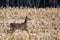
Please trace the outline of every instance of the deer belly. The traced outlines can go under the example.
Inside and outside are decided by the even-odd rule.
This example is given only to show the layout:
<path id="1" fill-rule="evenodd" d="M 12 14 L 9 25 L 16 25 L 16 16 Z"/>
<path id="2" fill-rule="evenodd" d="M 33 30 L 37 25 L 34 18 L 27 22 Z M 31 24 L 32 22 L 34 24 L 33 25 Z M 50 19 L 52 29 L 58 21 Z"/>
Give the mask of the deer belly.
<path id="1" fill-rule="evenodd" d="M 22 30 L 24 30 L 24 26 L 21 26 L 17 27 L 17 29 Z"/>

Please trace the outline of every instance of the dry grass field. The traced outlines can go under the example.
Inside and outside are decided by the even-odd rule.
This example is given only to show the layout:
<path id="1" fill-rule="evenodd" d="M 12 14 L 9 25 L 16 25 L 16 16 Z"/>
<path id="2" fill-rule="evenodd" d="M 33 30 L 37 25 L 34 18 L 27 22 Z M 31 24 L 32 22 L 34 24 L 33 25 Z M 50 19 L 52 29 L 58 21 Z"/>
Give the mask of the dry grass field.
<path id="1" fill-rule="evenodd" d="M 20 7 L 22 8 L 15 7 L 17 8 L 12 7 L 14 8 L 9 7 L 7 8 L 0 8 L 0 40 L 60 40 L 60 8 L 38 8 L 40 9 L 36 8 L 24 8 Z M 18 29 L 13 32 L 15 33 L 12 34 L 8 31 L 6 30 L 10 30 L 10 23 L 15 23 L 13 22 L 17 23 L 21 23 L 25 21 L 24 20 L 26 16 L 32 19 L 33 20 L 28 21 L 27 25 L 28 27 L 27 28 L 28 32 L 24 30 L 22 31 L 23 30 L 18 30 Z"/>

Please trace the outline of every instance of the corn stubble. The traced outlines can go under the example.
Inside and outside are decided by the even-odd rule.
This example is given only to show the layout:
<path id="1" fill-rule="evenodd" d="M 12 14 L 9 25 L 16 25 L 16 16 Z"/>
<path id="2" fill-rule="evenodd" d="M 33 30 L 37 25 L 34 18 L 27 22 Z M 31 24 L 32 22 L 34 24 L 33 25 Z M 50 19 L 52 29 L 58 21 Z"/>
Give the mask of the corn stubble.
<path id="1" fill-rule="evenodd" d="M 0 8 L 0 40 L 60 40 L 60 8 L 38 8 L 40 9 L 34 8 L 21 8 L 15 7 L 17 8 L 12 7 L 14 8 L 9 7 L 7 8 Z M 28 21 L 27 25 L 28 27 L 27 28 L 28 32 L 24 30 L 22 31 L 23 30 L 18 30 L 18 29 L 13 32 L 13 34 L 12 34 L 8 31 L 6 30 L 10 30 L 10 23 L 15 23 L 13 22 L 17 23 L 21 23 L 24 22 L 24 18 L 27 16 L 33 20 L 29 21 Z"/>

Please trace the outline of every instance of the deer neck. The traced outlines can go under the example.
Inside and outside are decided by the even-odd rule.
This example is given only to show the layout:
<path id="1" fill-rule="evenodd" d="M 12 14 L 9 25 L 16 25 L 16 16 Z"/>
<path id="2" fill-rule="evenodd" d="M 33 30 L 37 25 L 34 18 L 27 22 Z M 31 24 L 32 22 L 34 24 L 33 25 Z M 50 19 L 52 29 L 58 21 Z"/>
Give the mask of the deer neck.
<path id="1" fill-rule="evenodd" d="M 27 23 L 27 19 L 25 19 L 24 23 Z"/>

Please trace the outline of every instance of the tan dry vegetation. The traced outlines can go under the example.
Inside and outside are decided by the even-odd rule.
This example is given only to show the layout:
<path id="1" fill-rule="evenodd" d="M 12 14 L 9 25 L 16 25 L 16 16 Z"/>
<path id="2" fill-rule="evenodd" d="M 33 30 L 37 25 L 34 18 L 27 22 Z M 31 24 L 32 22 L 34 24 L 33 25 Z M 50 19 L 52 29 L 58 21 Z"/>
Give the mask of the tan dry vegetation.
<path id="1" fill-rule="evenodd" d="M 36 8 L 17 8 L 19 7 L 16 8 L 12 7 L 14 8 L 9 7 L 7 8 L 0 8 L 0 40 L 45 40 L 43 39 L 48 40 L 60 40 L 60 33 L 59 35 L 60 29 L 60 8 L 38 8 L 40 9 Z M 24 20 L 26 16 L 27 16 L 33 20 L 29 21 L 28 21 L 27 25 L 28 27 L 27 28 L 28 32 L 24 30 L 25 31 L 18 30 L 14 30 L 16 31 L 12 34 L 7 31 L 7 30 L 11 29 L 8 27 L 10 27 L 10 23 L 17 22 L 15 23 L 20 23 L 24 22 Z"/>

